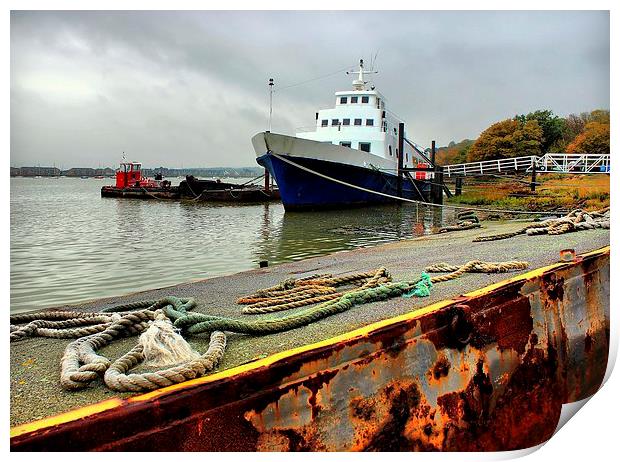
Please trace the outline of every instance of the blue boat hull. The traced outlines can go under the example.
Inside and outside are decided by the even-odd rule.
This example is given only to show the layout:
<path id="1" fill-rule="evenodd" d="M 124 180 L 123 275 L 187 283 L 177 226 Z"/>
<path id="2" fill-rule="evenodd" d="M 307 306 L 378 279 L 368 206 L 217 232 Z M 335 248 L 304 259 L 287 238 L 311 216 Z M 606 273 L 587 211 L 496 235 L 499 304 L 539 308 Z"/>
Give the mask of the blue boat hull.
<path id="1" fill-rule="evenodd" d="M 394 203 L 394 199 L 353 188 L 319 176 L 283 161 L 268 152 L 257 158 L 257 162 L 268 170 L 277 183 L 285 210 L 309 210 L 331 208 L 341 208 L 379 204 Z M 397 184 L 398 180 L 396 175 L 372 169 L 314 159 L 289 156 L 282 156 L 291 161 L 306 168 L 352 185 L 394 196 L 398 196 Z M 420 181 L 413 182 L 407 178 L 403 178 L 403 197 L 415 200 L 424 201 L 431 184 Z"/>

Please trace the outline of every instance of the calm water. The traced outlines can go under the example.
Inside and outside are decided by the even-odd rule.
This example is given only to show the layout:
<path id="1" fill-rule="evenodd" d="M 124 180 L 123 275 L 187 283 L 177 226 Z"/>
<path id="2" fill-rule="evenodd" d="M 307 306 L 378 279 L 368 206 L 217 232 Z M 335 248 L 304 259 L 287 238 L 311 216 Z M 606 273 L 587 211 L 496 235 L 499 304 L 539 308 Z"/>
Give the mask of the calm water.
<path id="1" fill-rule="evenodd" d="M 255 268 L 260 260 L 268 260 L 270 265 L 428 233 L 439 224 L 440 217 L 431 215 L 430 211 L 414 205 L 377 207 L 342 211 L 302 213 L 285 213 L 280 203 L 236 206 L 183 202 L 144 201 L 100 197 L 100 188 L 113 180 L 78 179 L 66 178 L 54 179 L 11 178 L 11 311 L 16 312 L 116 295 Z M 173 179 L 174 185 L 181 179 Z"/>

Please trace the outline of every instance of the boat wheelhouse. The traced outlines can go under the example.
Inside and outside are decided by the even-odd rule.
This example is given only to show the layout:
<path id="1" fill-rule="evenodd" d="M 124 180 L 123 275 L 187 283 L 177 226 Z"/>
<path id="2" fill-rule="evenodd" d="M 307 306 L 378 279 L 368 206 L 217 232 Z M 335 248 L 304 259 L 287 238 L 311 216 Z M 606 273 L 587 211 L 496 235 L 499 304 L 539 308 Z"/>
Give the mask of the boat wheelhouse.
<path id="1" fill-rule="evenodd" d="M 386 98 L 372 86 L 370 90 L 365 88 L 367 82 L 362 81 L 363 75 L 369 72 L 363 69 L 363 61 L 361 61 L 358 77 L 353 83 L 353 89 L 348 91 L 339 91 L 335 93 L 335 107 L 321 110 L 316 113 L 316 124 L 311 131 L 302 129 L 296 133 L 296 137 L 322 142 L 327 142 L 370 153 L 377 156 L 397 161 L 398 151 L 398 126 L 401 121 L 386 109 Z M 403 160 L 404 165 L 409 164 L 414 158 L 411 147 L 404 147 L 405 154 Z"/>
<path id="2" fill-rule="evenodd" d="M 267 168 L 278 184 L 284 205 L 287 210 L 338 207 L 393 202 L 396 195 L 417 200 L 424 200 L 425 191 L 431 186 L 406 175 L 402 180 L 402 188 L 398 186 L 398 157 L 402 156 L 402 167 L 413 167 L 422 163 L 425 167 L 429 164 L 422 150 L 403 135 L 402 154 L 399 147 L 399 125 L 403 122 L 387 109 L 386 98 L 372 85 L 369 90 L 363 76 L 375 72 L 365 70 L 361 59 L 356 79 L 352 82 L 352 90 L 335 92 L 335 105 L 331 108 L 319 110 L 315 115 L 315 126 L 298 130 L 295 137 L 267 132 L 256 134 L 252 140 L 257 156 L 257 162 Z"/>

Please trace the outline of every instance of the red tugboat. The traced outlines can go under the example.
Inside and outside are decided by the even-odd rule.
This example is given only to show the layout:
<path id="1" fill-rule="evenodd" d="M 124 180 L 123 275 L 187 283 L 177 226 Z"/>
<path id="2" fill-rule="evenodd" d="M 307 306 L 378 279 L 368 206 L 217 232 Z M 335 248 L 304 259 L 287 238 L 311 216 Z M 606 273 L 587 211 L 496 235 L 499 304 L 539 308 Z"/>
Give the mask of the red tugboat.
<path id="1" fill-rule="evenodd" d="M 155 188 L 161 186 L 158 182 L 154 180 L 142 177 L 141 167 L 141 163 L 135 162 L 121 162 L 120 167 L 116 172 L 116 188 L 121 188 L 121 189 L 133 187 Z"/>
<path id="2" fill-rule="evenodd" d="M 171 187 L 171 183 L 166 180 L 162 180 L 161 177 L 154 179 L 146 178 L 142 176 L 141 163 L 137 162 L 121 162 L 119 168 L 116 172 L 116 182 L 115 186 L 102 186 L 101 193 L 101 197 L 114 197 L 143 198 L 174 199 L 178 198 L 178 188 Z"/>
<path id="3" fill-rule="evenodd" d="M 264 202 L 280 199 L 279 190 L 269 188 L 267 183 L 264 189 L 255 185 L 227 183 L 219 180 L 198 179 L 190 175 L 177 186 L 172 186 L 170 181 L 163 180 L 161 174 L 157 174 L 155 179 L 146 178 L 142 176 L 141 163 L 137 162 L 122 162 L 116 172 L 116 186 L 102 186 L 101 191 L 101 197 L 152 199 L 187 199 L 195 201 L 212 202 Z"/>

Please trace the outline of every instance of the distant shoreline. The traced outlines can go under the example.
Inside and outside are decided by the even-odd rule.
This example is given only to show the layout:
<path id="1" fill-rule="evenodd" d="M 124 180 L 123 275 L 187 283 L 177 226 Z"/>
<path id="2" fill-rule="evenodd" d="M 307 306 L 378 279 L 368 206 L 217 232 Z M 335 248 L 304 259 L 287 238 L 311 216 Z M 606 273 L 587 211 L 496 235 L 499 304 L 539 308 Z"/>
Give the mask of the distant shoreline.
<path id="1" fill-rule="evenodd" d="M 163 167 L 153 168 L 142 168 L 143 175 L 147 177 L 153 177 L 157 174 L 161 173 L 163 177 L 184 177 L 190 175 L 197 177 L 210 178 L 253 178 L 262 175 L 264 171 L 262 167 L 223 167 L 201 168 L 167 168 Z M 55 167 L 11 167 L 10 177 L 69 177 L 74 178 L 89 177 L 108 177 L 113 178 L 115 175 L 115 170 L 108 167 L 104 168 L 71 168 L 66 170 L 62 170 Z"/>

